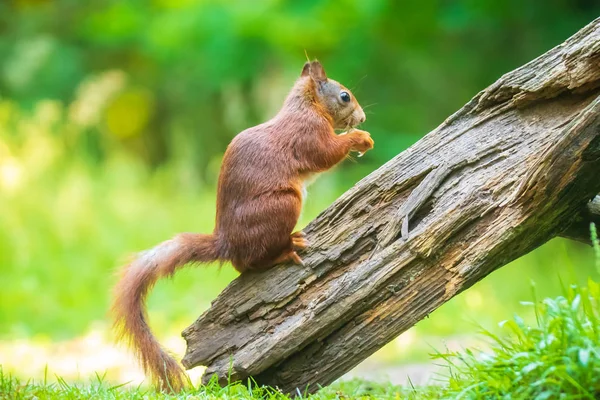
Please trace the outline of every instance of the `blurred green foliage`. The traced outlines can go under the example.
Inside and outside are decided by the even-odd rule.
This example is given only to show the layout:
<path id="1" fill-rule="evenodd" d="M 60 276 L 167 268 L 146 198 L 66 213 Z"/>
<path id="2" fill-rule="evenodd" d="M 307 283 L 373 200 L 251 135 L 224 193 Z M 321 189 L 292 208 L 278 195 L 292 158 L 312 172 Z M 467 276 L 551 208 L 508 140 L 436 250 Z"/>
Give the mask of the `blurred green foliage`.
<path id="1" fill-rule="evenodd" d="M 419 139 L 496 78 L 555 46 L 600 14 L 600 4 L 591 0 L 507 1 L 266 0 L 247 1 L 173 0 L 14 0 L 0 2 L 0 276 L 0 337 L 72 337 L 92 328 L 95 321 L 106 321 L 109 293 L 116 267 L 129 255 L 182 231 L 211 231 L 214 217 L 214 189 L 222 154 L 233 135 L 274 115 L 305 61 L 305 52 L 323 62 L 329 75 L 353 89 L 369 116 L 364 126 L 376 140 L 376 149 L 357 163 L 347 163 L 313 184 L 302 223 L 306 223 L 355 182 Z M 560 286 L 556 274 L 566 266 L 589 265 L 590 250 L 558 241 L 505 268 L 445 306 L 417 327 L 419 334 L 459 335 L 475 329 L 464 318 L 485 322 L 511 312 L 506 304 L 527 297 L 531 277 L 549 294 Z M 184 270 L 173 282 L 161 283 L 151 297 L 152 322 L 162 334 L 180 332 L 236 274 L 229 267 Z M 591 270 L 566 273 L 585 277 Z"/>
<path id="2" fill-rule="evenodd" d="M 589 0 L 520 1 L 434 0 L 287 0 L 127 0 L 80 1 L 76 0 L 9 0 L 0 3 L 0 95 L 28 108 L 48 97 L 69 104 L 78 98 L 87 107 L 99 107 L 97 120 L 87 121 L 82 144 L 90 156 L 104 161 L 117 145 L 155 166 L 173 159 L 189 163 L 195 180 L 214 182 L 215 169 L 208 166 L 223 152 L 230 139 L 240 130 L 258 123 L 275 114 L 288 87 L 299 73 L 305 56 L 304 52 L 323 61 L 330 75 L 352 88 L 370 113 L 365 128 L 373 133 L 379 149 L 370 157 L 371 167 L 383 163 L 438 124 L 480 90 L 502 75 L 554 46 L 600 14 L 600 3 Z M 113 69 L 123 74 L 101 101 L 92 93 L 81 97 L 82 84 Z"/>

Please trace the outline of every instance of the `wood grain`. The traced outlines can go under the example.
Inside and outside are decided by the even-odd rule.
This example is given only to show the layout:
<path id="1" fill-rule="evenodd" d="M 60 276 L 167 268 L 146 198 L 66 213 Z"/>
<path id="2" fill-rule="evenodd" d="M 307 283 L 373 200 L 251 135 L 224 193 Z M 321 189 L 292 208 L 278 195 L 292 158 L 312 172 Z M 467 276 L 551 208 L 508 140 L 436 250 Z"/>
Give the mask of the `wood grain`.
<path id="1" fill-rule="evenodd" d="M 600 18 L 560 45 L 522 67 L 501 77 L 420 141 L 355 185 L 304 229 L 311 247 L 302 254 L 306 266 L 280 265 L 261 274 L 244 274 L 230 284 L 195 323 L 182 332 L 188 346 L 183 362 L 187 368 L 206 364 L 205 382 L 215 373 L 221 383 L 251 377 L 261 384 L 276 386 L 286 392 L 298 390 L 312 392 L 332 382 L 445 302 L 500 267 L 559 235 L 585 238 L 583 227 L 599 215 L 600 198 L 590 202 L 600 190 Z"/>

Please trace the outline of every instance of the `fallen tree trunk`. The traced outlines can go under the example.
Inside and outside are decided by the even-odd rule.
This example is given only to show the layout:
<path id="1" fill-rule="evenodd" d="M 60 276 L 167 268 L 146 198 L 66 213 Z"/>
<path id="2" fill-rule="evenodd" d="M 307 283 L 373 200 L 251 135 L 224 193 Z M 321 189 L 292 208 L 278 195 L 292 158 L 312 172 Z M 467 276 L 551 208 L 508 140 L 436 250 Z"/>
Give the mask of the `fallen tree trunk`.
<path id="1" fill-rule="evenodd" d="M 498 80 L 421 140 L 357 184 L 305 228 L 310 247 L 303 255 L 305 266 L 281 265 L 263 273 L 242 275 L 230 284 L 195 323 L 182 332 L 188 346 L 183 362 L 187 368 L 207 364 L 205 381 L 216 373 L 221 383 L 251 377 L 261 384 L 276 386 L 285 391 L 317 391 L 320 385 L 329 384 L 445 302 L 500 267 L 559 235 L 585 239 L 590 217 L 600 215 L 589 203 L 600 190 L 600 133 L 600 19 L 596 20 L 564 43 Z"/>

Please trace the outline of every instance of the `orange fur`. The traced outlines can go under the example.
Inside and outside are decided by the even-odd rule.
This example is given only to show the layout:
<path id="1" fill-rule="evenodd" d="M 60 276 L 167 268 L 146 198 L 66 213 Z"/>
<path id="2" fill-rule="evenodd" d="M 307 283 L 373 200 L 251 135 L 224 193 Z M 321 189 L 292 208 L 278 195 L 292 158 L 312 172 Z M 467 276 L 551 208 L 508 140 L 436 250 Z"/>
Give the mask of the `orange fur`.
<path id="1" fill-rule="evenodd" d="M 307 246 L 301 232 L 292 233 L 301 212 L 304 180 L 318 172 L 325 171 L 344 159 L 351 150 L 365 152 L 374 146 L 368 132 L 353 130 L 342 135 L 336 135 L 333 129 L 354 126 L 365 120 L 364 112 L 349 90 L 338 83 L 327 78 L 321 64 L 315 61 L 306 63 L 301 76 L 292 89 L 279 113 L 270 121 L 243 131 L 234 138 L 225 153 L 218 183 L 216 225 L 212 234 L 181 234 L 143 253 L 124 268 L 122 275 L 114 290 L 112 310 L 119 339 L 127 343 L 133 350 L 146 374 L 151 376 L 154 384 L 165 390 L 179 391 L 185 385 L 186 376 L 182 368 L 160 345 L 149 330 L 144 302 L 148 293 L 159 278 L 171 276 L 181 267 L 190 262 L 201 263 L 230 261 L 238 271 L 263 270 L 281 262 L 303 262 L 296 252 Z M 342 101 L 339 94 L 343 91 L 349 94 L 351 101 Z"/>

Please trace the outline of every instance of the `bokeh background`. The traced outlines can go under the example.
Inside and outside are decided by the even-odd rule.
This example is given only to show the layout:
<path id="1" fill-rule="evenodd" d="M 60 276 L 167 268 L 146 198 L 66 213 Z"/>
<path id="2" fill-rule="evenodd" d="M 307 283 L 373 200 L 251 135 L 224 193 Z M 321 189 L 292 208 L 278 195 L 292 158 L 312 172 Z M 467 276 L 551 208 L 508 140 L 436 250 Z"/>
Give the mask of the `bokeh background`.
<path id="1" fill-rule="evenodd" d="M 116 268 L 133 254 L 183 231 L 209 231 L 213 228 L 216 183 L 221 158 L 229 141 L 240 131 L 274 116 L 302 67 L 306 54 L 322 61 L 329 75 L 352 89 L 367 112 L 365 127 L 376 141 L 376 149 L 356 162 L 347 162 L 312 184 L 301 226 L 308 222 L 353 184 L 419 139 L 497 78 L 560 43 L 600 14 L 600 3 L 592 0 L 504 1 L 458 0 L 340 0 L 336 1 L 282 0 L 227 1 L 193 0 L 1 0 L 0 13 L 0 366 L 22 378 L 38 378 L 55 373 L 70 381 L 87 379 L 96 372 L 117 383 L 142 379 L 124 348 L 113 347 L 107 310 Z M 498 322 L 524 310 L 518 301 L 561 293 L 562 287 L 594 275 L 590 249 L 564 240 L 555 240 L 497 272 L 454 299 L 365 362 L 352 374 L 401 381 L 410 375 L 414 383 L 428 380 L 434 367 L 428 355 L 438 348 L 472 345 L 481 326 L 501 333 Z M 180 355 L 184 351 L 179 334 L 236 275 L 230 266 L 189 269 L 156 287 L 149 300 L 152 326 L 162 341 Z"/>

